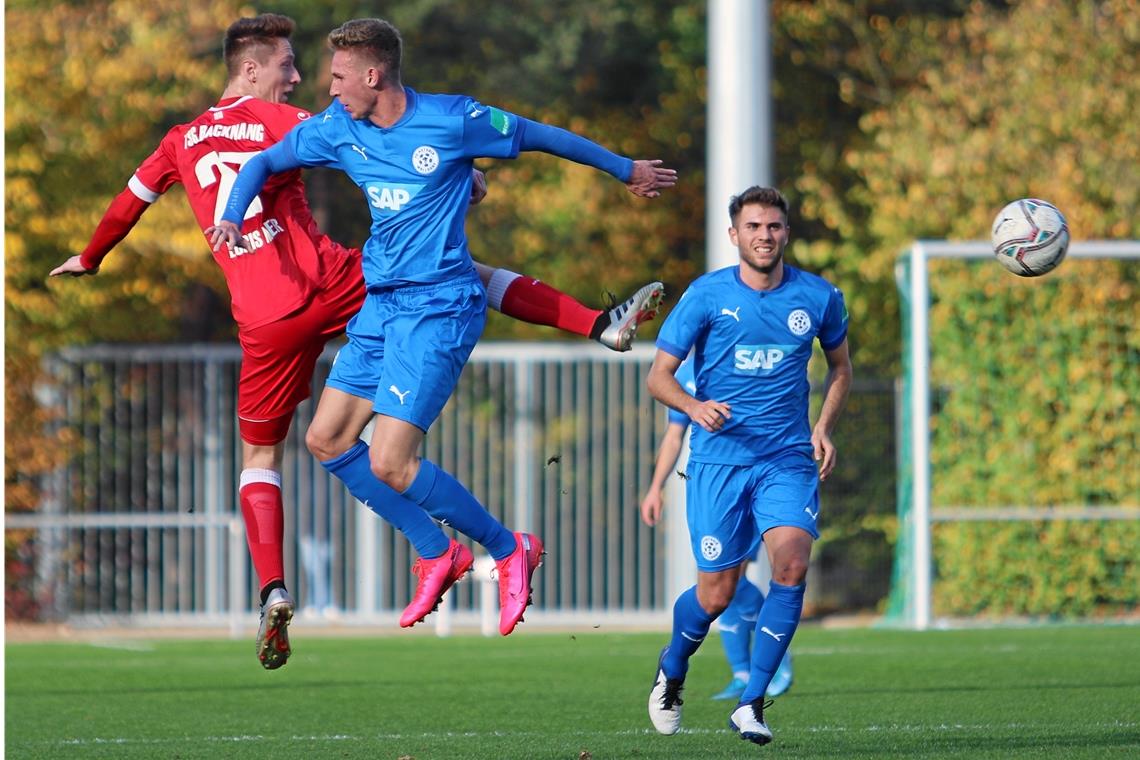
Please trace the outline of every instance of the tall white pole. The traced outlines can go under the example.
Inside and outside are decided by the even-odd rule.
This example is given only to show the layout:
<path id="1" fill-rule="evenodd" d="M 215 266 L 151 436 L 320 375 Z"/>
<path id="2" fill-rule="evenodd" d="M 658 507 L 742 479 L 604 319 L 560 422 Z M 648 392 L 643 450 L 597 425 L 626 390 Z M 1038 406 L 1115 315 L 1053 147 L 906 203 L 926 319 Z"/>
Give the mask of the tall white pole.
<path id="1" fill-rule="evenodd" d="M 772 185 L 773 167 L 769 4 L 767 0 L 708 0 L 708 100 L 706 214 L 706 260 L 709 271 L 738 263 L 738 254 L 728 240 L 728 205 L 730 197 L 753 185 Z"/>
<path id="2" fill-rule="evenodd" d="M 932 558 L 930 509 L 930 386 L 929 363 L 930 357 L 928 323 L 929 302 L 927 253 L 922 243 L 915 243 L 911 251 L 911 337 L 912 409 L 913 500 L 911 517 L 913 522 L 914 621 L 913 628 L 925 631 L 931 624 Z"/>

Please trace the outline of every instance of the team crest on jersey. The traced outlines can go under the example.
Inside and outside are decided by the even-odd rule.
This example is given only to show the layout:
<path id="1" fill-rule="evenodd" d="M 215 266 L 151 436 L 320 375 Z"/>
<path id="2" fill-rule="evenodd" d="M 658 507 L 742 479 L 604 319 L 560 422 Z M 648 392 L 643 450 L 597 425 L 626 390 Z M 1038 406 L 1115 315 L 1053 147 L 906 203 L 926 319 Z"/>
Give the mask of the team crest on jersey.
<path id="1" fill-rule="evenodd" d="M 811 319 L 808 313 L 802 309 L 795 309 L 789 315 L 787 319 L 787 326 L 792 333 L 797 336 L 801 336 L 807 333 L 811 329 L 812 325 Z"/>
<path id="2" fill-rule="evenodd" d="M 707 535 L 701 538 L 700 543 L 700 550 L 703 557 L 709 561 L 714 561 L 722 554 L 722 544 L 715 536 Z"/>
<path id="3" fill-rule="evenodd" d="M 420 174 L 425 175 L 430 174 L 438 168 L 440 163 L 440 159 L 437 152 L 433 147 L 424 145 L 416 148 L 412 155 L 412 164 L 414 169 Z"/>

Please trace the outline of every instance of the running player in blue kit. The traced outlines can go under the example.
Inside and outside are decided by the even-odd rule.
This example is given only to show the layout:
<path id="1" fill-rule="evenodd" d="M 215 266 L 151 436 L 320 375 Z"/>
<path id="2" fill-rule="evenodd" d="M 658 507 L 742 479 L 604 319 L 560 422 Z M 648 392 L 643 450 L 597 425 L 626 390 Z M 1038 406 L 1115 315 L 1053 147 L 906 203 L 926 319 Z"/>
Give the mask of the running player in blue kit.
<path id="1" fill-rule="evenodd" d="M 806 575 L 819 512 L 818 485 L 835 467 L 836 451 L 830 437 L 848 395 L 853 375 L 846 338 L 848 317 L 842 293 L 824 279 L 783 263 L 783 253 L 789 238 L 787 201 L 776 189 L 752 187 L 731 199 L 729 239 L 738 249 L 741 264 L 707 273 L 691 284 L 659 331 L 658 350 L 647 383 L 653 397 L 694 421 L 687 481 L 687 515 L 692 547 L 698 566 L 698 583 L 680 595 L 674 605 L 672 640 L 662 651 L 648 705 L 651 720 L 659 733 L 674 734 L 680 729 L 683 686 L 690 658 L 731 600 L 747 560 L 763 538 L 771 566 L 773 580 L 756 622 L 749 681 L 728 722 L 742 738 L 763 745 L 773 738 L 763 718 L 764 694 L 794 635 L 802 610 Z M 809 385 L 807 370 L 814 340 L 819 341 L 829 365 L 823 402 L 814 428 L 808 421 Z M 674 375 L 692 349 L 696 394 L 686 392 Z"/>
<path id="2" fill-rule="evenodd" d="M 482 104 L 467 96 L 419 93 L 401 83 L 402 40 L 396 28 L 381 19 L 355 19 L 330 32 L 332 105 L 295 127 L 281 142 L 250 160 L 237 177 L 220 223 L 211 232 L 211 242 L 238 251 L 242 216 L 270 174 L 300 167 L 325 166 L 343 170 L 360 188 L 372 216 L 371 234 L 363 249 L 363 269 L 367 293 L 363 307 L 347 326 L 348 343 L 339 352 L 306 438 L 310 452 L 358 498 L 404 533 L 422 557 L 440 557 L 421 575 L 421 589 L 426 589 L 423 614 L 400 622 L 413 625 L 472 564 L 470 549 L 450 539 L 409 526 L 408 516 L 420 509 L 480 543 L 497 563 L 500 591 L 500 633 L 511 633 L 531 600 L 531 579 L 544 551 L 539 537 L 506 529 L 453 477 L 419 455 L 424 436 L 450 396 L 486 321 L 486 293 L 471 261 L 464 229 L 474 158 L 515 158 L 522 151 L 543 151 L 601 169 L 622 181 L 633 194 L 650 198 L 676 183 L 676 173 L 657 161 L 625 159 L 575 134 Z M 357 439 L 375 414 L 370 447 Z"/>
<path id="3" fill-rule="evenodd" d="M 728 685 L 713 696 L 713 700 L 739 700 L 750 678 L 750 655 L 755 622 L 765 595 L 748 577 L 746 571 L 742 571 L 731 602 L 717 619 L 717 625 L 725 655 L 732 677 Z M 667 411 L 668 424 L 660 443 L 649 488 L 640 505 L 640 511 L 643 522 L 652 528 L 660 521 L 664 506 L 664 488 L 668 478 L 676 468 L 691 421 L 686 415 L 670 407 Z M 765 693 L 769 697 L 776 697 L 785 693 L 794 682 L 790 649 L 784 656 Z M 697 393 L 692 359 L 685 359 L 674 375 L 679 384 L 691 395 Z M 747 562 L 756 561 L 757 554 L 748 556 Z"/>

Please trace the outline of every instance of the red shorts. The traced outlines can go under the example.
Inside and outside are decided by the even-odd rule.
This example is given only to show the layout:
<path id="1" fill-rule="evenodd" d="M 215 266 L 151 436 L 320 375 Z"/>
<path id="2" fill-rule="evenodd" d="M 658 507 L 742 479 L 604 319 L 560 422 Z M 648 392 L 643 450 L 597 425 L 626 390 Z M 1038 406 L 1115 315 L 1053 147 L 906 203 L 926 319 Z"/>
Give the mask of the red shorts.
<path id="1" fill-rule="evenodd" d="M 324 285 L 308 304 L 278 320 L 247 331 L 239 330 L 239 342 L 243 351 L 238 390 L 239 431 L 244 442 L 255 445 L 271 446 L 285 440 L 296 406 L 311 395 L 311 383 L 315 365 L 327 341 L 342 334 L 348 321 L 359 311 L 365 295 L 360 250 L 353 250 L 328 277 Z"/>

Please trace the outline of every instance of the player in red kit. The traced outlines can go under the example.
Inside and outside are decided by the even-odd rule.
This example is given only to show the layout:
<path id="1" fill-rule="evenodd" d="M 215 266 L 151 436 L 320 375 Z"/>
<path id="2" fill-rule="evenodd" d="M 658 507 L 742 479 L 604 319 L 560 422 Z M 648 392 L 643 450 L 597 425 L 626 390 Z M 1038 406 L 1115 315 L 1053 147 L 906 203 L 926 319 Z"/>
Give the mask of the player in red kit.
<path id="1" fill-rule="evenodd" d="M 215 251 L 212 256 L 225 274 L 242 353 L 237 406 L 244 457 L 238 492 L 248 543 L 261 590 L 261 620 L 257 640 L 257 657 L 266 670 L 283 666 L 291 653 L 287 630 L 295 605 L 285 585 L 283 552 L 284 518 L 281 490 L 281 471 L 285 440 L 296 406 L 309 396 L 313 370 L 327 340 L 343 334 L 347 321 L 359 311 L 364 295 L 360 250 L 345 248 L 322 233 L 313 218 L 298 170 L 273 176 L 247 211 L 242 228 L 242 246 Z M 151 204 L 176 183 L 182 183 L 200 229 L 215 226 L 239 169 L 248 159 L 282 139 L 291 128 L 312 115 L 286 102 L 300 78 L 289 39 L 295 22 L 282 15 L 267 14 L 237 21 L 227 30 L 223 50 L 229 80 L 218 102 L 195 119 L 171 129 L 108 208 L 85 249 L 51 271 L 50 276 L 95 274 L 105 256 L 127 235 Z M 616 350 L 627 350 L 639 324 L 654 316 L 664 294 L 660 282 L 647 285 L 627 301 L 607 311 L 593 310 L 534 279 L 479 265 L 492 306 L 513 317 L 591 337 Z M 479 176 L 472 198 L 477 203 L 486 191 Z M 417 530 L 440 530 L 430 522 Z"/>

